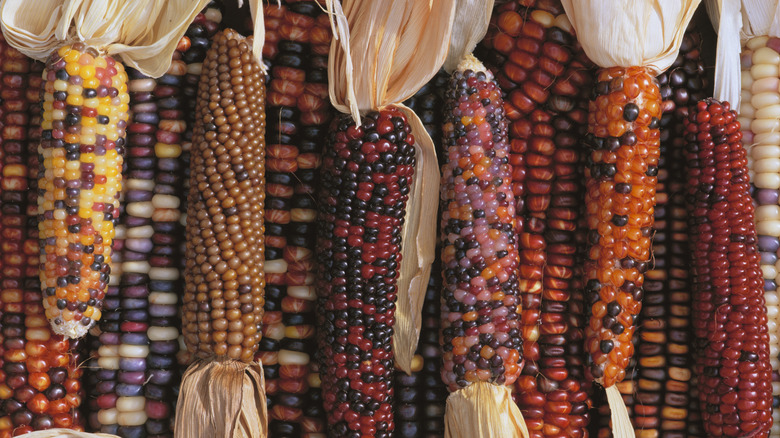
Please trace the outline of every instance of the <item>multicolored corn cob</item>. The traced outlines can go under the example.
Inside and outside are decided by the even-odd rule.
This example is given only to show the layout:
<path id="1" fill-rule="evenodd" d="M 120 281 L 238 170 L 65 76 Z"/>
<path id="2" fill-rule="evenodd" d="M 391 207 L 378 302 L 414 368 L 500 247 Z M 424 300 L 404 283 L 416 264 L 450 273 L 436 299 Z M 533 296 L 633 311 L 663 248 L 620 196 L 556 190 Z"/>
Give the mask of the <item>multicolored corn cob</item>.
<path id="1" fill-rule="evenodd" d="M 325 432 L 325 420 L 319 385 L 319 374 L 310 354 L 316 349 L 315 332 L 315 313 L 316 295 L 314 281 L 316 233 L 315 182 L 320 164 L 321 138 L 325 135 L 332 111 L 328 101 L 327 78 L 327 58 L 330 45 L 330 31 L 328 19 L 320 5 L 313 1 L 285 1 L 281 7 L 271 3 L 265 7 L 266 34 L 265 61 L 271 65 L 267 101 L 267 131 L 268 145 L 266 155 L 266 299 L 262 340 L 257 355 L 263 361 L 269 407 L 269 431 L 273 436 L 286 437 L 316 436 Z"/>
<path id="2" fill-rule="evenodd" d="M 587 97 L 584 93 L 590 86 L 589 63 L 578 45 L 559 2 L 541 2 L 513 1 L 497 7 L 492 20 L 494 24 L 482 44 L 484 55 L 507 94 L 505 105 L 511 123 L 509 133 L 511 144 L 520 241 L 520 289 L 523 307 L 522 319 L 525 367 L 516 385 L 516 397 L 532 436 L 583 436 L 588 422 L 589 399 L 582 386 L 584 370 L 582 361 L 584 312 L 581 302 L 573 298 L 575 277 L 574 271 L 581 189 L 577 138 L 584 133 L 587 121 Z"/>
<path id="3" fill-rule="evenodd" d="M 110 57 L 102 56 L 81 42 L 59 49 L 50 56 L 46 64 L 43 103 L 44 108 L 40 149 L 44 171 L 39 176 L 39 235 L 41 250 L 41 282 L 46 315 L 56 333 L 72 338 L 80 338 L 101 317 L 101 303 L 105 295 L 110 270 L 111 244 L 114 234 L 114 222 L 118 215 L 118 200 L 121 187 L 121 173 L 128 114 L 127 76 L 122 65 Z"/>
<path id="4" fill-rule="evenodd" d="M 42 67 L 1 41 L 0 50 L 4 61 L 0 67 L 0 122 L 2 133 L 0 188 L 0 224 L 2 259 L 0 263 L 0 394 L 0 437 L 7 438 L 38 430 L 60 427 L 83 430 L 83 422 L 79 409 L 84 395 L 80 380 L 82 372 L 78 367 L 81 360 L 78 341 L 71 341 L 53 333 L 45 315 L 39 279 L 37 208 L 38 142 L 40 135 L 40 111 L 38 107 Z"/>
<path id="5" fill-rule="evenodd" d="M 320 330 L 318 355 L 325 411 L 328 415 L 329 432 L 335 436 L 371 435 L 377 437 L 390 437 L 394 429 L 392 406 L 394 369 L 392 342 L 398 272 L 401 260 L 401 232 L 415 164 L 414 138 L 406 118 L 399 110 L 393 108 L 378 112 L 370 112 L 362 118 L 362 127 L 357 127 L 349 114 L 336 119 L 331 128 L 321 170 L 317 256 L 318 266 L 317 290 L 319 297 L 318 326 Z"/>
<path id="6" fill-rule="evenodd" d="M 756 203 L 755 224 L 758 235 L 758 248 L 760 252 L 768 321 L 770 360 L 773 372 L 773 423 L 771 436 L 780 436 L 780 309 L 780 296 L 778 286 L 780 279 L 777 262 L 777 252 L 780 247 L 780 136 L 777 122 L 780 115 L 780 75 L 777 70 L 780 63 L 780 38 L 763 36 L 749 40 L 742 52 L 742 97 L 739 112 L 739 120 L 743 130 L 743 143 L 748 153 L 748 168 L 754 189 L 753 194 Z"/>
<path id="7" fill-rule="evenodd" d="M 441 196 L 442 210 L 441 226 L 443 279 L 442 312 L 443 380 L 451 393 L 479 381 L 512 386 L 522 369 L 519 296 L 517 275 L 518 263 L 514 205 L 511 189 L 511 169 L 505 117 L 501 93 L 492 76 L 473 56 L 468 62 L 462 62 L 451 77 L 446 96 L 445 114 L 442 135 L 447 156 L 442 172 Z"/>
<path id="8" fill-rule="evenodd" d="M 742 134 L 735 113 L 727 102 L 722 103 L 709 99 L 698 103 L 696 109 L 690 113 L 686 127 L 687 172 L 689 176 L 687 199 L 694 265 L 693 314 L 699 396 L 706 435 L 711 437 L 766 436 L 771 429 L 772 387 L 765 302 L 754 218 L 754 208 L 750 197 L 747 164 L 747 153 L 741 144 Z"/>
<path id="9" fill-rule="evenodd" d="M 692 399 L 690 394 L 693 371 L 693 358 L 691 328 L 691 300 L 690 255 L 685 198 L 685 122 L 689 113 L 689 107 L 713 92 L 706 77 L 700 54 L 701 35 L 692 25 L 684 37 L 677 59 L 669 69 L 657 77 L 663 104 L 658 180 L 657 184 L 653 246 L 654 267 L 645 274 L 645 297 L 638 321 L 639 329 L 635 341 L 636 377 L 623 395 L 636 401 L 630 407 L 637 437 L 667 436 L 672 437 L 702 436 L 694 431 L 702 427 L 690 411 Z"/>

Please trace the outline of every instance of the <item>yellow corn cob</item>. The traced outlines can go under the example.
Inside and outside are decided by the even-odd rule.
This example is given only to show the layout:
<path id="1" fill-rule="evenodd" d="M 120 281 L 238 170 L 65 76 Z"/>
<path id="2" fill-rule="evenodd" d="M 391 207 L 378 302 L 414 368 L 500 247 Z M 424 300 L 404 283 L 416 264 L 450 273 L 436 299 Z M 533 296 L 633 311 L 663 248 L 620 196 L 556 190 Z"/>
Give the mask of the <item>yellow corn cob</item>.
<path id="1" fill-rule="evenodd" d="M 122 153 L 128 116 L 127 76 L 121 64 L 81 43 L 75 43 L 55 51 L 47 61 L 44 73 L 42 135 L 38 153 L 42 156 L 43 171 L 39 176 L 39 237 L 41 264 L 40 277 L 46 314 L 55 333 L 78 339 L 99 319 L 110 272 L 111 245 L 114 234 L 114 221 L 118 215 L 118 194 L 121 188 Z"/>

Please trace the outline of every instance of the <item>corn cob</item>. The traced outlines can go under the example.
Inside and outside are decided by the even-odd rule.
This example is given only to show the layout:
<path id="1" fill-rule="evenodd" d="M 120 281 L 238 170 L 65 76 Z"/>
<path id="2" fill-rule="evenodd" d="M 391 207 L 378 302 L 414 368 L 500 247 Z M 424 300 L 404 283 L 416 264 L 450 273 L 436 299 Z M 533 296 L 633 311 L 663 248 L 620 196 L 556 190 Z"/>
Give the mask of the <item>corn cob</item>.
<path id="1" fill-rule="evenodd" d="M 202 70 L 202 63 L 209 48 L 214 35 L 219 30 L 222 17 L 222 2 L 211 2 L 202 12 L 198 14 L 188 28 L 182 40 L 187 50 L 183 53 L 182 60 L 186 65 L 186 72 L 182 86 L 183 102 L 183 108 L 195 108 L 197 104 L 198 84 Z M 192 147 L 193 128 L 196 118 L 195 112 L 190 110 L 184 112 L 184 119 L 186 123 L 186 128 L 182 135 L 182 151 L 178 159 L 183 172 L 183 190 L 180 194 L 180 225 L 182 229 L 186 223 L 188 205 L 187 200 L 187 194 L 189 190 L 190 170 L 190 151 Z M 180 335 L 179 342 L 181 348 L 176 358 L 180 366 L 185 367 L 193 359 L 192 352 L 187 351 L 184 339 Z M 186 254 L 185 238 L 175 240 L 178 244 L 178 254 Z M 181 277 L 184 271 L 184 256 L 176 266 Z M 183 285 L 178 281 L 176 292 L 183 297 Z"/>
<path id="2" fill-rule="evenodd" d="M 111 243 L 114 233 L 113 220 L 118 216 L 118 198 L 121 187 L 122 152 L 125 144 L 124 136 L 128 118 L 127 76 L 121 64 L 108 57 L 100 56 L 81 42 L 58 49 L 48 58 L 45 73 L 41 150 L 45 172 L 40 173 L 39 191 L 41 264 L 41 283 L 46 314 L 55 332 L 73 338 L 81 337 L 101 316 L 100 304 L 105 294 L 110 269 Z"/>
<path id="3" fill-rule="evenodd" d="M 588 355 L 590 375 L 606 389 L 623 380 L 633 349 L 632 338 L 643 295 L 644 274 L 650 262 L 651 240 L 658 168 L 661 103 L 659 91 L 654 79 L 644 67 L 618 68 L 601 69 L 590 106 L 589 131 L 585 141 L 590 150 L 586 175 L 586 203 L 590 245 L 589 262 L 586 266 L 586 290 L 590 308 L 590 322 L 586 329 L 586 351 Z"/>
<path id="4" fill-rule="evenodd" d="M 447 392 L 441 380 L 440 371 L 441 351 L 439 345 L 441 302 L 441 263 L 439 254 L 434 261 L 422 310 L 422 327 L 416 356 L 411 363 L 414 369 L 410 377 L 400 370 L 396 371 L 395 380 L 397 399 L 394 409 L 397 435 L 411 438 L 422 437 L 427 438 L 444 437 L 444 424 L 443 419 Z M 435 145 L 441 145 L 442 108 L 449 76 L 443 69 L 413 96 L 404 103 L 419 116 Z M 441 151 L 437 151 L 439 158 L 442 158 Z"/>
<path id="5" fill-rule="evenodd" d="M 180 207 L 183 190 L 182 164 L 180 160 L 182 136 L 187 127 L 183 107 L 182 83 L 186 72 L 186 65 L 180 58 L 188 50 L 189 40 L 183 37 L 173 57 L 172 63 L 166 74 L 157 79 L 153 94 L 157 103 L 155 118 L 148 116 L 156 125 L 154 152 L 156 160 L 154 194 L 150 199 L 153 209 L 150 242 L 151 249 L 149 277 L 149 327 L 146 333 L 150 343 L 147 364 L 149 380 L 144 386 L 145 412 L 148 418 L 145 426 L 147 435 L 157 437 L 171 437 L 173 430 L 173 415 L 176 399 L 175 387 L 179 384 L 179 372 L 176 358 L 179 348 L 178 298 L 180 293 L 180 272 L 176 262 L 181 256 L 177 243 L 182 240 L 184 228 L 180 221 L 181 215 Z"/>
<path id="6" fill-rule="evenodd" d="M 78 342 L 65 339 L 53 333 L 46 319 L 40 290 L 37 227 L 37 182 L 38 166 L 37 143 L 39 130 L 34 125 L 28 128 L 30 103 L 39 101 L 40 76 L 28 75 L 31 70 L 39 73 L 43 69 L 37 64 L 31 69 L 31 61 L 2 41 L 0 48 L 4 61 L 0 69 L 2 80 L 0 87 L 2 126 L 2 174 L 0 178 L 0 229 L 2 233 L 2 268 L 0 284 L 0 356 L 0 437 L 6 438 L 37 430 L 61 427 L 83 430 L 83 421 L 78 411 L 83 395 L 80 382 L 81 370 L 76 367 L 80 359 Z M 40 118 L 36 116 L 32 123 L 40 123 Z M 34 116 L 38 110 L 33 108 L 30 113 Z"/>
<path id="7" fill-rule="evenodd" d="M 588 422 L 588 397 L 581 386 L 583 371 L 581 356 L 584 324 L 582 304 L 572 300 L 574 272 L 575 241 L 579 212 L 575 201 L 580 191 L 576 139 L 585 128 L 587 110 L 582 90 L 588 88 L 587 60 L 575 40 L 559 2 L 510 2 L 497 8 L 493 18 L 494 25 L 483 43 L 485 55 L 507 93 L 505 105 L 511 123 L 510 134 L 515 182 L 524 186 L 515 190 L 520 227 L 520 289 L 523 300 L 523 334 L 525 367 L 518 381 L 516 397 L 532 436 L 583 436 Z"/>
<path id="8" fill-rule="evenodd" d="M 701 35 L 689 25 L 676 60 L 668 70 L 657 77 L 663 104 L 663 116 L 661 122 L 659 169 L 656 196 L 653 254 L 654 267 L 645 274 L 645 293 L 643 306 L 638 321 L 639 328 L 635 341 L 636 377 L 628 392 L 621 391 L 625 398 L 635 399 L 632 418 L 637 437 L 669 436 L 674 437 L 697 436 L 687 429 L 696 420 L 689 415 L 691 379 L 693 372 L 693 355 L 689 348 L 691 340 L 690 331 L 691 282 L 688 274 L 690 254 L 687 244 L 687 214 L 685 210 L 684 149 L 684 122 L 689 112 L 689 106 L 711 94 L 700 57 Z"/>
<path id="9" fill-rule="evenodd" d="M 318 354 L 324 403 L 331 435 L 336 436 L 372 435 L 378 437 L 390 437 L 394 429 L 392 408 L 393 390 L 392 382 L 393 364 L 392 341 L 398 271 L 400 263 L 401 233 L 415 162 L 411 128 L 401 112 L 394 108 L 378 112 L 369 112 L 362 120 L 362 127 L 356 127 L 350 115 L 343 115 L 333 121 L 323 159 L 321 179 L 317 252 L 320 338 Z"/>
<path id="10" fill-rule="evenodd" d="M 315 436 L 326 429 L 319 391 L 319 377 L 309 353 L 314 349 L 315 320 L 314 261 L 315 235 L 314 182 L 320 163 L 320 145 L 318 139 L 323 136 L 332 114 L 327 98 L 327 57 L 330 41 L 330 30 L 327 16 L 315 1 L 285 1 L 281 7 L 273 4 L 265 6 L 266 40 L 274 43 L 264 46 L 266 61 L 271 64 L 267 101 L 268 127 L 266 206 L 266 299 L 262 340 L 257 355 L 263 361 L 269 405 L 269 431 L 273 436 L 286 437 Z"/>
<path id="11" fill-rule="evenodd" d="M 693 308 L 696 361 L 701 409 L 707 436 L 766 436 L 771 428 L 772 387 L 765 301 L 763 293 L 752 202 L 750 198 L 746 151 L 742 148 L 740 126 L 729 104 L 708 99 L 697 104 L 696 110 L 691 112 L 686 124 L 686 144 L 688 172 L 688 201 L 694 260 L 694 299 Z"/>
<path id="12" fill-rule="evenodd" d="M 470 61 L 462 63 L 452 75 L 446 96 L 445 116 L 442 131 L 447 157 L 442 173 L 441 198 L 443 214 L 441 223 L 443 276 L 442 310 L 443 380 L 451 392 L 478 382 L 489 382 L 501 385 L 512 385 L 522 369 L 520 321 L 517 270 L 518 263 L 514 207 L 510 184 L 511 168 L 501 92 L 491 76 L 473 57 Z"/>
<path id="13" fill-rule="evenodd" d="M 183 376 L 181 397 L 177 405 L 176 435 L 207 434 L 226 436 L 235 433 L 256 433 L 264 425 L 258 421 L 266 416 L 262 388 L 256 397 L 243 397 L 237 411 L 218 403 L 225 393 L 243 392 L 249 378 L 256 385 L 262 385 L 259 367 L 252 365 L 259 340 L 264 301 L 264 228 L 263 221 L 265 178 L 264 160 L 265 138 L 265 87 L 263 75 L 251 52 L 251 39 L 246 39 L 233 30 L 227 29 L 217 34 L 203 64 L 193 136 L 186 234 L 187 235 L 183 321 L 183 336 L 188 350 L 198 358 Z M 256 421 L 237 423 L 238 416 L 250 409 L 263 414 Z M 212 372 L 231 379 L 232 384 L 225 388 L 208 377 Z M 230 419 L 225 426 L 214 425 L 216 415 Z M 204 400 L 200 395 L 204 391 L 222 391 Z M 201 408 L 209 410 L 211 415 L 202 416 Z"/>
<path id="14" fill-rule="evenodd" d="M 780 61 L 780 38 L 763 36 L 749 40 L 742 53 L 742 95 L 739 118 L 743 131 L 743 142 L 748 152 L 748 167 L 754 190 L 754 198 L 757 204 L 755 221 L 763 275 L 770 344 L 770 361 L 773 372 L 773 423 L 771 436 L 780 436 L 780 358 L 780 330 L 780 297 L 778 290 L 777 250 L 780 245 L 780 209 L 778 199 L 780 164 L 777 152 L 780 148 L 780 141 L 776 125 L 780 100 L 777 96 L 779 80 L 777 72 Z"/>

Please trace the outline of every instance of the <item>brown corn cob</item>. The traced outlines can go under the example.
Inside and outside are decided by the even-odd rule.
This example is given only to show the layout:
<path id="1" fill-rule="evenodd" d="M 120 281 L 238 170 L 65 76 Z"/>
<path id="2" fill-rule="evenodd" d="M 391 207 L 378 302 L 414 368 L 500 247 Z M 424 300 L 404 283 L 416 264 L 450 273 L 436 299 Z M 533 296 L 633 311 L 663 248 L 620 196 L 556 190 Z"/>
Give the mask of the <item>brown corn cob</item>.
<path id="1" fill-rule="evenodd" d="M 186 74 L 182 85 L 183 101 L 183 108 L 195 108 L 197 104 L 198 85 L 202 71 L 202 64 L 215 34 L 220 28 L 223 4 L 219 1 L 213 1 L 200 13 L 196 17 L 185 33 L 184 40 L 190 43 L 182 58 L 186 65 Z M 186 223 L 188 206 L 187 195 L 189 191 L 190 173 L 190 152 L 192 148 L 193 128 L 196 118 L 195 111 L 184 111 L 184 118 L 187 127 L 183 133 L 182 140 L 182 152 L 178 159 L 183 171 L 183 196 L 180 196 L 181 201 L 179 209 L 182 215 L 180 223 Z M 193 359 L 193 352 L 187 350 L 183 337 L 180 336 L 180 343 L 182 347 L 177 356 L 177 360 L 182 368 Z M 186 254 L 186 239 L 177 239 L 179 254 Z M 181 277 L 183 277 L 185 267 L 184 256 L 177 265 Z M 183 298 L 183 285 L 179 284 L 178 295 Z"/>
<path id="2" fill-rule="evenodd" d="M 263 243 L 264 167 L 264 81 L 258 66 L 251 61 L 250 44 L 234 31 L 226 30 L 217 34 L 204 62 L 193 137 L 187 223 L 186 283 L 183 316 L 184 338 L 189 350 L 200 358 L 225 357 L 246 362 L 252 362 L 260 336 L 259 328 L 262 315 L 264 279 L 262 270 L 264 257 Z M 221 94 L 232 91 L 236 97 L 223 99 Z M 225 73 L 235 76 L 232 82 L 221 77 Z M 241 76 L 230 70 L 243 67 Z M 218 60 L 225 56 L 234 66 Z M 237 94 L 233 89 L 236 84 L 243 85 Z"/>
<path id="3" fill-rule="evenodd" d="M 271 65 L 267 99 L 268 129 L 266 205 L 266 300 L 262 340 L 257 355 L 263 361 L 269 405 L 269 431 L 275 437 L 305 437 L 325 431 L 325 422 L 316 364 L 311 359 L 311 353 L 315 348 L 315 318 L 314 261 L 316 208 L 314 200 L 316 172 L 320 165 L 320 139 L 324 136 L 331 117 L 331 109 L 327 99 L 327 58 L 330 42 L 329 22 L 320 5 L 313 1 L 285 1 L 281 7 L 271 3 L 265 7 L 266 33 L 266 62 Z"/>
<path id="4" fill-rule="evenodd" d="M 513 159 L 520 230 L 520 288 L 523 299 L 523 328 L 525 368 L 517 384 L 517 398 L 532 436 L 583 436 L 588 422 L 588 398 L 582 387 L 583 365 L 581 358 L 584 321 L 582 303 L 572 299 L 574 275 L 574 261 L 579 210 L 576 201 L 579 192 L 577 138 L 585 129 L 587 111 L 582 90 L 588 88 L 588 62 L 574 39 L 560 3 L 553 1 L 536 2 L 516 1 L 497 7 L 493 19 L 494 25 L 483 43 L 488 61 L 492 61 L 499 82 L 508 94 L 505 105 L 512 124 L 510 131 Z"/>
<path id="5" fill-rule="evenodd" d="M 2 127 L 2 175 L 0 179 L 0 212 L 2 236 L 2 259 L 0 275 L 0 335 L 2 342 L 0 350 L 0 437 L 7 438 L 36 430 L 61 427 L 83 430 L 83 423 L 78 410 L 83 396 L 80 380 L 78 342 L 68 340 L 53 333 L 45 315 L 38 276 L 37 201 L 38 147 L 40 117 L 35 117 L 31 125 L 28 109 L 36 106 L 40 99 L 39 91 L 42 81 L 39 74 L 25 77 L 31 70 L 40 73 L 42 69 L 40 63 L 31 68 L 32 61 L 3 42 L 0 47 L 4 61 L 0 69 L 2 80 L 0 87 Z M 38 107 L 30 112 L 40 115 Z"/>
<path id="6" fill-rule="evenodd" d="M 693 306 L 696 364 L 703 421 L 708 437 L 766 436 L 771 429 L 772 386 L 765 302 L 754 218 L 754 208 L 750 196 L 746 152 L 740 142 L 742 135 L 735 113 L 727 102 L 722 103 L 710 99 L 699 102 L 686 121 L 687 172 L 689 176 L 688 197 L 694 266 L 694 302 Z"/>

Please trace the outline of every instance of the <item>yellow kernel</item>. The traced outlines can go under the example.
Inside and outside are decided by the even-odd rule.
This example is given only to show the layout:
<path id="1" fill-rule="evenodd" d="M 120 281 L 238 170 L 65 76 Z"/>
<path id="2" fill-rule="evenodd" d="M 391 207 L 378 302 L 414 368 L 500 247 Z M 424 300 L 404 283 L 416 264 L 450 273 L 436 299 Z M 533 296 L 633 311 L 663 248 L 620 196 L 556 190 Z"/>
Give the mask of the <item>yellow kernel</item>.
<path id="1" fill-rule="evenodd" d="M 85 78 L 83 82 L 83 87 L 95 89 L 96 88 L 100 85 L 100 80 L 94 77 L 89 77 L 91 78 Z M 82 70 L 83 72 L 83 67 Z"/>
<path id="2" fill-rule="evenodd" d="M 69 105 L 76 106 L 82 106 L 83 104 L 83 96 L 79 94 L 69 94 L 66 99 L 66 103 Z"/>
<path id="3" fill-rule="evenodd" d="M 76 62 L 68 62 L 65 68 L 67 73 L 71 76 L 78 75 L 80 70 L 80 65 Z"/>
<path id="4" fill-rule="evenodd" d="M 95 75 L 95 69 L 94 65 L 87 64 L 85 65 L 81 65 L 80 74 L 80 75 L 85 81 L 86 84 L 86 80 L 89 79 L 93 78 Z"/>
<path id="5" fill-rule="evenodd" d="M 72 48 L 68 45 L 64 45 L 66 46 L 62 46 L 57 52 L 60 57 L 64 57 L 67 53 L 68 54 L 71 49 Z"/>
<path id="6" fill-rule="evenodd" d="M 68 63 L 74 63 L 78 61 L 81 55 L 81 52 L 72 49 L 66 53 L 63 57 L 64 60 Z"/>

